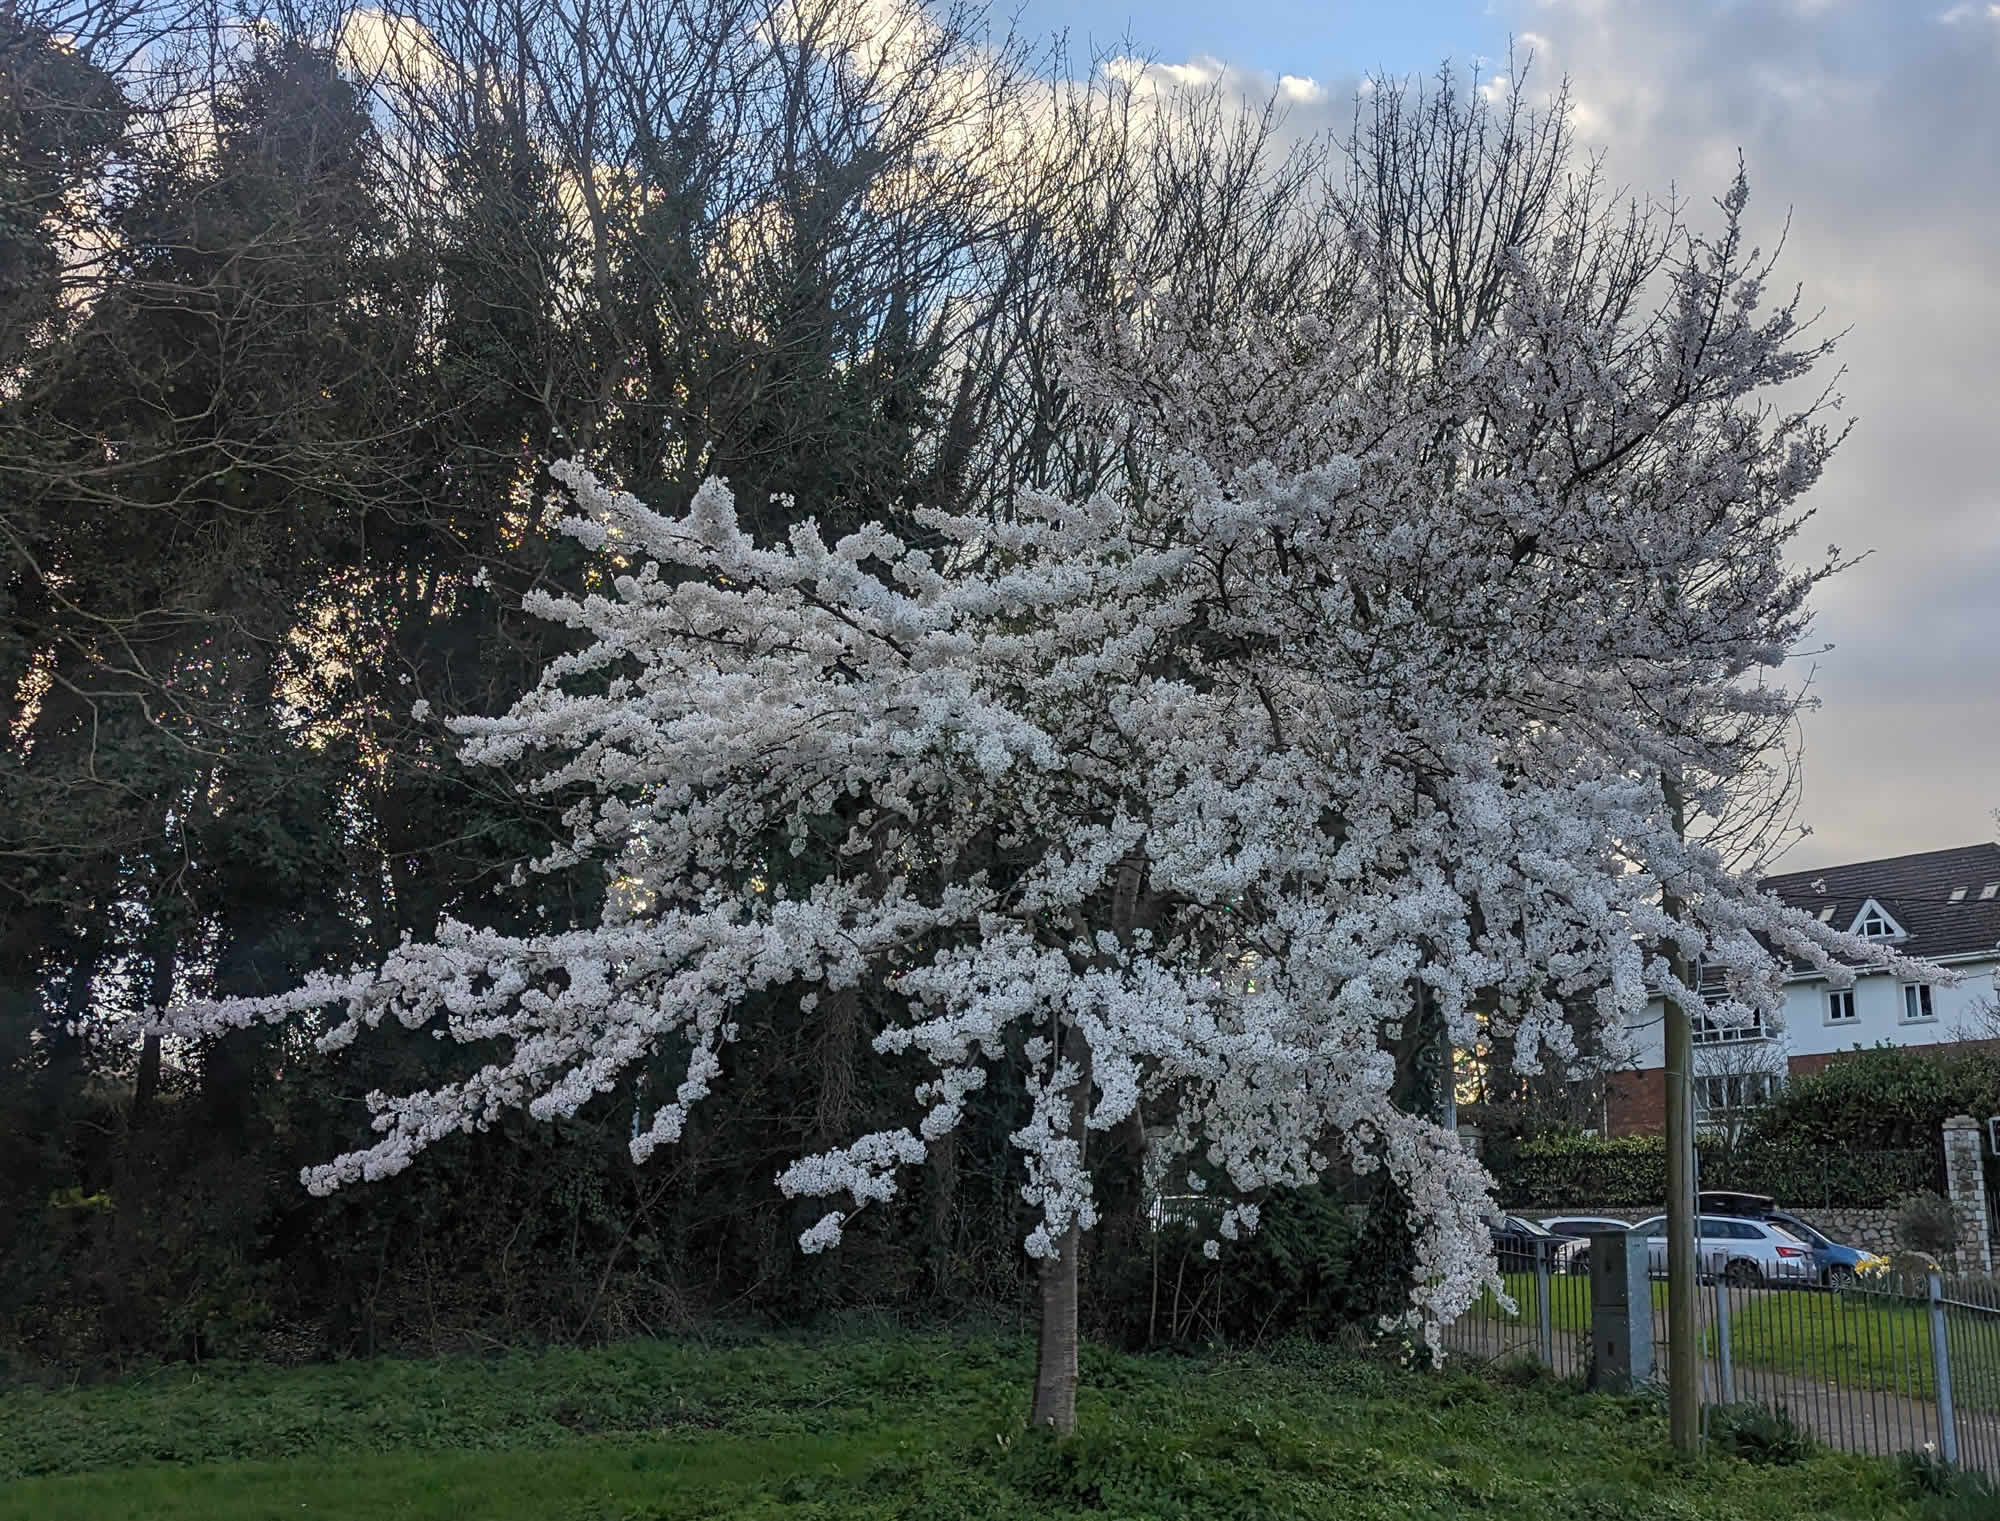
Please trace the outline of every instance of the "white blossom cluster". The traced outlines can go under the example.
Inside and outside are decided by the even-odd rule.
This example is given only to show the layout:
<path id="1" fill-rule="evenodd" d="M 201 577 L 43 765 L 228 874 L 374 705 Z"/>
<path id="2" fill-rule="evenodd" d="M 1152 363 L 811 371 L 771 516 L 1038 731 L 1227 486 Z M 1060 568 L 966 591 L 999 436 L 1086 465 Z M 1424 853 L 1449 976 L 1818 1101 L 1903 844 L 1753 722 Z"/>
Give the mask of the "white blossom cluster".
<path id="1" fill-rule="evenodd" d="M 306 1174 L 315 1192 L 398 1172 L 430 1142 L 514 1110 L 566 1116 L 659 1051 L 687 1052 L 680 1086 L 631 1143 L 636 1160 L 673 1141 L 715 1078 L 744 1000 L 786 987 L 807 1011 L 825 991 L 863 988 L 896 1012 L 876 1048 L 925 1068 L 910 1125 L 793 1164 L 780 1187 L 836 1205 L 801 1238 L 808 1252 L 835 1246 L 848 1211 L 886 1198 L 989 1079 L 1024 1084 L 1033 1116 L 1014 1137 L 1040 1218 L 1026 1248 L 1049 1257 L 1096 1221 L 1088 1133 L 1143 1121 L 1150 1177 L 1197 1167 L 1231 1196 L 1216 1233 L 1229 1241 L 1257 1228 L 1256 1196 L 1347 1168 L 1388 1171 L 1410 1199 L 1418 1264 L 1412 1313 L 1434 1329 L 1492 1284 L 1489 1180 L 1447 1130 L 1396 1105 L 1392 1032 L 1427 998 L 1461 1046 L 1501 1021 L 1525 1065 L 1571 1057 L 1579 1000 L 1610 1028 L 1639 1012 L 1654 987 L 1696 1006 L 1668 951 L 1728 970 L 1727 1018 L 1777 1010 L 1783 957 L 1876 962 L 1892 955 L 1761 897 L 1678 829 L 1662 778 L 1684 778 L 1695 810 L 1720 811 L 1758 763 L 1751 737 L 1798 700 L 1764 677 L 1801 639 L 1814 572 L 1785 568 L 1798 507 L 1833 443 L 1811 416 L 1772 416 L 1753 397 L 1803 368 L 1789 308 L 1765 318 L 1730 245 L 1678 268 L 1649 326 L 1578 300 L 1578 263 L 1521 264 L 1483 336 L 1385 360 L 1383 332 L 1414 320 L 1386 279 L 1322 322 L 1220 331 L 1196 321 L 1108 319 L 1080 335 L 1076 385 L 1120 416 L 1156 468 L 1086 501 L 1024 495 L 1002 520 L 920 512 L 914 541 L 873 526 L 828 544 L 810 519 L 775 546 L 745 536 L 724 482 L 708 481 L 680 513 L 655 511 L 572 463 L 556 471 L 580 509 L 567 531 L 630 567 L 594 594 L 528 602 L 585 639 L 503 717 L 453 720 L 468 760 L 506 770 L 539 758 L 538 789 L 584 792 L 545 868 L 597 859 L 618 885 L 595 928 L 516 938 L 446 922 L 434 941 L 280 997 L 187 1006 L 162 1015 L 162 1028 L 202 1032 L 344 1006 L 328 1047 L 388 1018 L 506 1052 L 463 1082 L 372 1100 L 380 1140 Z M 838 849 L 808 842 L 832 818 Z"/>

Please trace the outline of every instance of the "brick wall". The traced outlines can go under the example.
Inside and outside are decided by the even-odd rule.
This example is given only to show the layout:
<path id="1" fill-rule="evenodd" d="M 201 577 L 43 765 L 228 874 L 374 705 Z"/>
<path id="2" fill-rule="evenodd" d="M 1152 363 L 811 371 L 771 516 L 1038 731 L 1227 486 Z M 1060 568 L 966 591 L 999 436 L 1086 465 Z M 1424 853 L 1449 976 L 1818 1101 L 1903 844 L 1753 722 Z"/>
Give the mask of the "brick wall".
<path id="1" fill-rule="evenodd" d="M 1608 1133 L 1614 1136 L 1655 1133 L 1664 1130 L 1665 1098 L 1665 1075 L 1662 1069 L 1608 1074 L 1605 1110 Z"/>
<path id="2" fill-rule="evenodd" d="M 1664 1130 L 1665 1094 L 1664 1072 L 1658 1069 L 1610 1074 L 1607 1079 L 1606 1115 L 1609 1135 L 1655 1134 Z M 1787 1059 L 1788 1073 L 1795 1077 L 1818 1073 L 1835 1061 L 1852 1054 L 1851 1050 L 1794 1055 Z M 2000 1040 L 1951 1041 L 1919 1048 L 1938 1055 L 1975 1047 L 2000 1048 Z"/>

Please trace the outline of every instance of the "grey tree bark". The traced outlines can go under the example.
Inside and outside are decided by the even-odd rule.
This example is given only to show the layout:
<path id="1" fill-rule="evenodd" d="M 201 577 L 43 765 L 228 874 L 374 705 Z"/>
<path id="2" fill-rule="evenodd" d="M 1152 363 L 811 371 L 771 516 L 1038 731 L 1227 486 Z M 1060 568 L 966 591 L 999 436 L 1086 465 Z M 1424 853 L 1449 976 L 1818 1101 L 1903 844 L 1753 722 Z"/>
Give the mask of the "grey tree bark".
<path id="1" fill-rule="evenodd" d="M 1032 1425 L 1067 1437 L 1076 1428 L 1076 1399 L 1079 1381 L 1079 1329 L 1081 1229 L 1074 1221 L 1059 1239 L 1059 1256 L 1043 1260 L 1040 1277 L 1041 1311 L 1032 1418 Z M 1086 1143 L 1091 1084 L 1091 1052 L 1080 1030 L 1067 1030 L 1063 1051 L 1080 1071 L 1071 1096 L 1070 1125 L 1082 1151 Z"/>

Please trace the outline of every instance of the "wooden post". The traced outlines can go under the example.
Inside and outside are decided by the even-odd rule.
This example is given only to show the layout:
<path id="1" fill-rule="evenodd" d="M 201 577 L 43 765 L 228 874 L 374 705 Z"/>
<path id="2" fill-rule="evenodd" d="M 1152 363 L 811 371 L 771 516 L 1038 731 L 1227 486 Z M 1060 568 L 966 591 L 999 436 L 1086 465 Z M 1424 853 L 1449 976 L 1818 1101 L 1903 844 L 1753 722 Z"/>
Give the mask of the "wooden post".
<path id="1" fill-rule="evenodd" d="M 1696 1207 L 1693 1045 L 1691 1012 L 1672 997 L 1664 999 L 1665 1139 L 1667 1154 L 1667 1261 L 1669 1409 L 1671 1441 L 1677 1454 L 1693 1455 L 1699 1445 L 1700 1369 L 1698 1346 L 1698 1278 L 1696 1252 Z M 1663 789 L 1677 835 L 1685 835 L 1685 807 L 1676 775 L 1663 776 Z M 1686 987 L 1695 976 L 1678 946 L 1669 941 L 1668 959 L 1673 975 Z M 1663 883 L 1663 911 L 1676 923 L 1685 911 L 1684 901 Z"/>

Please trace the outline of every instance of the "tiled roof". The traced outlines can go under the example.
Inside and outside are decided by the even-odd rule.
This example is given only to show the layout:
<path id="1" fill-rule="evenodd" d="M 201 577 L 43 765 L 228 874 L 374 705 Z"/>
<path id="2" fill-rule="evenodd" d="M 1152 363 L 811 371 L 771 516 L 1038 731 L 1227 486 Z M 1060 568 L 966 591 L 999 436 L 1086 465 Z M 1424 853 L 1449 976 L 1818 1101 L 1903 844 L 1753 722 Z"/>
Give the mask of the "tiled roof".
<path id="1" fill-rule="evenodd" d="M 2000 887 L 1991 896 L 1981 897 L 1987 886 L 2000 883 L 2000 843 L 1981 844 L 1771 876 L 1761 885 L 1783 901 L 1818 915 L 1830 905 L 1834 910 L 1829 923 L 1845 931 L 1871 897 L 1909 934 L 1897 948 L 1913 956 L 1934 957 L 1996 950 L 2000 945 Z"/>

